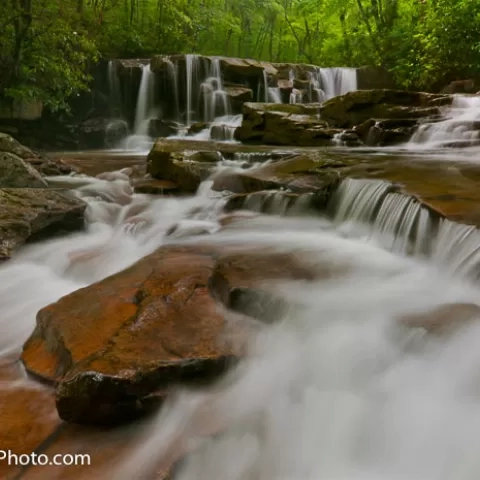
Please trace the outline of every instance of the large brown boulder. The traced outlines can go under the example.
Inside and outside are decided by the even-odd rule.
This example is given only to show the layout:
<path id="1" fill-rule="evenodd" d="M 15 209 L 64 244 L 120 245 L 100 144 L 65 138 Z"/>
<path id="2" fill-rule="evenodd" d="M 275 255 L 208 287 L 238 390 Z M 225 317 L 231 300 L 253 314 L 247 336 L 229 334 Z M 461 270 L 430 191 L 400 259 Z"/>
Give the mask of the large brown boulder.
<path id="1" fill-rule="evenodd" d="M 83 214 L 87 204 L 65 191 L 29 188 L 0 189 L 0 260 L 8 259 L 16 249 L 26 242 L 83 228 L 84 220 Z"/>
<path id="2" fill-rule="evenodd" d="M 274 145 L 291 145 L 306 146 L 331 145 L 335 135 L 339 134 L 341 130 L 329 128 L 327 123 L 318 116 L 320 104 L 281 104 L 245 103 L 243 107 L 242 125 L 235 130 L 235 139 L 243 142 L 260 143 Z"/>
<path id="3" fill-rule="evenodd" d="M 57 408 L 61 418 L 73 423 L 118 423 L 130 420 L 158 406 L 171 386 L 209 381 L 223 372 L 230 362 L 242 354 L 248 326 L 228 326 L 216 298 L 229 306 L 229 292 L 238 287 L 253 287 L 268 279 L 293 278 L 312 279 L 307 257 L 301 261 L 285 254 L 251 253 L 240 255 L 241 247 L 224 248 L 203 246 L 179 247 L 161 247 L 126 270 L 66 296 L 38 312 L 36 329 L 25 345 L 22 358 L 28 372 L 49 381 L 57 382 Z M 245 277 L 247 270 L 263 265 L 248 281 Z"/>
<path id="4" fill-rule="evenodd" d="M 115 423 L 131 419 L 159 402 L 164 394 L 163 389 L 175 383 L 203 380 L 221 373 L 236 353 L 228 341 L 219 341 L 225 329 L 225 322 L 209 292 L 208 285 L 214 266 L 213 253 L 207 249 L 164 248 L 146 257 L 128 269 L 98 283 L 72 293 L 40 311 L 37 318 L 37 327 L 25 346 L 22 358 L 28 371 L 45 379 L 60 382 L 57 389 L 57 407 L 61 418 L 76 423 Z"/>
<path id="5" fill-rule="evenodd" d="M 227 97 L 234 112 L 240 112 L 244 103 L 253 101 L 253 91 L 249 88 L 242 86 L 225 86 L 224 89 L 226 93 Z"/>
<path id="6" fill-rule="evenodd" d="M 358 90 L 331 99 L 323 103 L 319 109 L 321 118 L 332 126 L 343 128 L 351 128 L 371 119 L 417 119 L 438 116 L 441 112 L 439 107 L 451 104 L 453 98 L 448 95 L 437 95 L 420 92 L 412 92 L 396 90 L 379 89 L 381 90 Z"/>
<path id="7" fill-rule="evenodd" d="M 249 59 L 234 58 L 224 57 L 220 57 L 220 64 L 222 71 L 233 77 L 237 76 L 242 77 L 262 77 L 264 70 L 269 75 L 277 75 L 277 70 L 271 63 Z"/>
<path id="8" fill-rule="evenodd" d="M 4 152 L 0 152 L 0 188 L 42 188 L 47 186 L 46 182 L 42 177 L 39 172 L 28 163 L 18 156 L 12 153 Z"/>
<path id="9" fill-rule="evenodd" d="M 170 151 L 166 148 L 162 149 L 161 144 L 153 148 L 147 158 L 147 171 L 155 179 L 167 181 L 175 183 L 183 192 L 190 193 L 194 193 L 202 181 L 208 177 L 219 158 L 217 152 Z"/>
<path id="10" fill-rule="evenodd" d="M 7 152 L 15 155 L 23 159 L 29 159 L 37 156 L 27 147 L 23 145 L 11 136 L 7 134 L 0 132 L 0 152 Z"/>

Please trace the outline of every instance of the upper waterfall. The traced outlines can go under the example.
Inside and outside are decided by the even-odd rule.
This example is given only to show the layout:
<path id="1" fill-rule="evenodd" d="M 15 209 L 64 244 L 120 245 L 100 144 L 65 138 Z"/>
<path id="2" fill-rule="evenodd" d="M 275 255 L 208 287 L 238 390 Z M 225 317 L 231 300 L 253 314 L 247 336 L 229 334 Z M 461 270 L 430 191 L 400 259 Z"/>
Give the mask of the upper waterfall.
<path id="1" fill-rule="evenodd" d="M 280 64 L 222 57 L 211 57 L 194 54 L 159 56 L 148 60 L 117 60 L 117 66 L 123 72 L 120 76 L 115 67 L 115 62 L 110 62 L 108 74 L 111 98 L 124 110 L 130 103 L 132 112 L 123 111 L 124 117 L 129 118 L 135 136 L 169 136 L 176 133 L 182 125 L 188 127 L 197 122 L 219 123 L 220 119 L 240 114 L 244 102 L 288 103 L 320 103 L 331 98 L 357 89 L 357 74 L 354 68 L 325 68 L 303 64 Z M 176 122 L 171 128 L 157 122 Z M 169 135 L 164 135 L 163 127 L 172 129 Z"/>

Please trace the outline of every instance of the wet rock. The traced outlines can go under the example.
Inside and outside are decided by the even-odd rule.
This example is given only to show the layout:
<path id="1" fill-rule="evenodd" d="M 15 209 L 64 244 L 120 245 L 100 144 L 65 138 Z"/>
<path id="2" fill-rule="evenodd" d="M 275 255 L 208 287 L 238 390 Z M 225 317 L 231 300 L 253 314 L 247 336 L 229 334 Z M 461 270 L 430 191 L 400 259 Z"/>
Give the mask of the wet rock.
<path id="1" fill-rule="evenodd" d="M 77 171 L 77 169 L 70 165 L 66 163 L 61 159 L 51 159 L 45 156 L 25 160 L 36 169 L 41 175 L 46 176 L 55 176 L 68 175 L 72 173 Z"/>
<path id="2" fill-rule="evenodd" d="M 211 234 L 219 230 L 219 225 L 215 222 L 206 221 L 200 220 L 183 220 L 171 226 L 166 232 L 166 236 L 176 238 L 181 238 L 198 235 L 206 235 Z"/>
<path id="3" fill-rule="evenodd" d="M 151 137 L 166 137 L 177 134 L 179 126 L 176 122 L 171 121 L 167 121 L 159 119 L 151 119 L 149 122 L 149 127 L 148 132 Z"/>
<path id="4" fill-rule="evenodd" d="M 27 159 L 36 157 L 36 155 L 28 148 L 23 145 L 11 136 L 7 134 L 0 132 L 0 152 L 5 152 L 10 153 L 19 157 L 23 159 Z"/>
<path id="5" fill-rule="evenodd" d="M 450 333 L 464 326 L 469 324 L 473 321 L 480 321 L 480 306 L 472 303 L 459 303 L 455 304 L 446 304 L 435 308 L 431 311 L 407 315 L 401 318 L 399 321 L 409 327 L 422 328 L 430 333 L 442 335 Z"/>
<path id="6" fill-rule="evenodd" d="M 257 191 L 285 189 L 295 193 L 324 192 L 328 197 L 330 189 L 334 187 L 339 176 L 333 169 L 323 169 L 321 160 L 304 155 L 299 155 L 243 172 L 220 174 L 214 180 L 213 189 L 219 191 L 226 190 L 236 193 L 249 193 Z"/>
<path id="7" fill-rule="evenodd" d="M 76 127 L 76 135 L 79 147 L 82 148 L 97 149 L 108 148 L 113 146 L 128 135 L 128 125 L 123 121 L 111 121 L 111 119 L 100 117 L 95 117 L 87 120 Z"/>
<path id="8" fill-rule="evenodd" d="M 231 225 L 240 224 L 244 224 L 244 222 L 254 218 L 258 217 L 259 214 L 248 210 L 234 210 L 230 212 L 220 216 L 218 220 L 220 225 L 223 227 L 227 227 Z M 233 197 L 238 197 L 237 195 Z"/>
<path id="9" fill-rule="evenodd" d="M 453 81 L 448 85 L 442 89 L 440 93 L 445 94 L 462 94 L 475 93 L 479 85 L 472 79 L 468 79 L 466 80 L 459 80 Z"/>
<path id="10" fill-rule="evenodd" d="M 320 117 L 334 127 L 351 128 L 370 119 L 411 119 L 426 118 L 440 114 L 438 103 L 451 104 L 452 96 L 430 94 L 419 92 L 411 92 L 396 90 L 358 90 L 330 99 L 320 106 Z"/>
<path id="11" fill-rule="evenodd" d="M 238 86 L 232 86 L 228 87 L 224 87 L 226 94 L 234 113 L 240 113 L 244 103 L 253 101 L 253 92 L 250 88 Z"/>
<path id="12" fill-rule="evenodd" d="M 83 216 L 86 204 L 72 195 L 68 192 L 44 189 L 23 188 L 5 189 L 0 189 L 0 261 L 9 258 L 16 249 L 28 241 L 37 240 L 83 228 L 84 221 Z"/>
<path id="13" fill-rule="evenodd" d="M 269 75 L 277 75 L 277 70 L 271 63 L 247 59 L 220 57 L 220 64 L 223 72 L 232 77 L 262 77 L 264 70 Z"/>
<path id="14" fill-rule="evenodd" d="M 408 142 L 414 132 L 414 129 L 410 127 L 402 127 L 391 129 L 385 129 L 381 127 L 381 123 L 378 123 L 370 128 L 365 144 L 371 146 L 389 146 L 396 145 Z"/>
<path id="15" fill-rule="evenodd" d="M 181 190 L 178 184 L 174 182 L 166 180 L 146 179 L 141 179 L 134 182 L 134 191 L 137 193 L 154 194 L 165 195 L 163 194 L 177 193 Z"/>
<path id="16" fill-rule="evenodd" d="M 312 281 L 318 277 L 318 272 L 309 263 L 307 258 L 290 254 L 273 252 L 258 248 L 254 251 L 249 253 L 237 252 L 222 254 L 219 259 L 210 282 L 210 287 L 215 296 L 230 309 L 268 323 L 279 320 L 287 307 L 286 303 L 279 297 L 268 292 L 265 288 L 268 283 L 286 280 L 293 280 Z"/>
<path id="17" fill-rule="evenodd" d="M 22 358 L 28 371 L 49 380 L 60 382 L 57 388 L 57 407 L 61 418 L 73 423 L 118 423 L 130 420 L 160 404 L 167 388 L 173 384 L 206 381 L 223 373 L 229 361 L 238 354 L 227 338 L 223 338 L 225 322 L 208 290 L 208 284 L 214 268 L 213 250 L 199 247 L 181 248 L 170 247 L 157 250 L 128 269 L 69 295 L 40 311 L 37 318 L 37 327 L 25 346 Z"/>
<path id="18" fill-rule="evenodd" d="M 0 365 L 0 378 L 2 382 L 2 387 L 0 391 L 0 410 L 2 414 L 2 427 L 0 431 L 0 442 L 2 451 L 11 451 L 14 455 L 31 454 L 44 442 L 53 436 L 59 427 L 61 422 L 56 413 L 53 389 L 35 383 L 27 379 L 19 363 L 14 363 Z M 0 462 L 0 475 L 1 479 L 16 478 L 22 468 L 20 465 L 10 464 L 2 458 Z"/>
<path id="19" fill-rule="evenodd" d="M 151 61 L 148 59 L 116 59 L 115 64 L 116 68 L 119 75 L 132 75 L 132 73 L 136 73 L 139 75 L 141 74 L 143 66 L 148 64 Z"/>
<path id="20" fill-rule="evenodd" d="M 335 134 L 341 130 L 330 129 L 325 121 L 318 119 L 319 104 L 278 104 L 246 103 L 243 107 L 242 125 L 235 130 L 235 138 L 240 141 L 247 142 L 254 142 L 275 145 L 296 145 L 303 146 L 330 145 Z"/>
<path id="21" fill-rule="evenodd" d="M 35 168 L 18 156 L 14 154 L 6 152 L 0 152 L 0 188 L 40 188 L 48 186 L 46 182 Z"/>
<path id="22" fill-rule="evenodd" d="M 163 151 L 154 147 L 148 156 L 147 160 L 148 164 L 147 169 L 148 173 L 155 179 L 173 182 L 178 185 L 183 192 L 194 193 L 202 181 L 207 179 L 219 158 L 217 152 L 197 152 L 185 151 L 181 152 L 169 151 Z"/>
<path id="23" fill-rule="evenodd" d="M 191 125 L 188 129 L 188 133 L 189 135 L 193 135 L 197 134 L 206 129 L 210 126 L 208 122 L 196 122 Z"/>

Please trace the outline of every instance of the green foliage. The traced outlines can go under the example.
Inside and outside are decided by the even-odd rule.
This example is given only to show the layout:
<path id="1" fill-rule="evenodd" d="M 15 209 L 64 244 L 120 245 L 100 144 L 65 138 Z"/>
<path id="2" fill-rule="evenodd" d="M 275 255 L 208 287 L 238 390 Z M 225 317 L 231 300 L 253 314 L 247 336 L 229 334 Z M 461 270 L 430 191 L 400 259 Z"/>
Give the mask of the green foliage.
<path id="1" fill-rule="evenodd" d="M 400 85 L 408 88 L 431 89 L 457 78 L 479 77 L 480 73 L 480 7 L 479 0 L 177 0 L 170 2 L 162 0 L 10 0 L 0 4 L 0 95 L 9 99 L 41 100 L 53 109 L 66 109 L 69 97 L 88 87 L 88 67 L 99 57 L 141 57 L 155 54 L 194 53 L 247 57 L 280 62 L 306 62 L 326 66 L 341 66 L 382 65 L 394 73 Z"/>

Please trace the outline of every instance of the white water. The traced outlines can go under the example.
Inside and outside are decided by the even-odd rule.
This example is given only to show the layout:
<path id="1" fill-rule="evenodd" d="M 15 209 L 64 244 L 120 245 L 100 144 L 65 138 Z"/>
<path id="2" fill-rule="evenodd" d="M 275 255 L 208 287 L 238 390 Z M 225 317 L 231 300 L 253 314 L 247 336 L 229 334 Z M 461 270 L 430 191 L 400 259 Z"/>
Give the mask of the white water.
<path id="1" fill-rule="evenodd" d="M 117 71 L 115 61 L 108 61 L 108 75 L 109 95 L 109 99 L 111 114 L 114 117 L 121 117 L 122 113 L 122 98 L 121 93 L 120 82 Z"/>
<path id="2" fill-rule="evenodd" d="M 309 102 L 317 102 L 321 103 L 331 98 L 348 93 L 348 92 L 357 90 L 357 81 L 356 70 L 352 68 L 322 68 L 318 67 L 315 72 L 310 72 Z"/>
<path id="3" fill-rule="evenodd" d="M 451 144 L 461 144 L 467 145 L 478 143 L 480 139 L 480 97 L 476 96 L 465 96 L 457 95 L 453 101 L 451 107 L 445 108 L 443 113 L 444 119 L 436 122 L 428 122 L 419 126 L 409 142 L 408 146 L 414 148 L 432 149 Z"/>
<path id="4" fill-rule="evenodd" d="M 149 134 L 149 125 L 151 120 L 158 117 L 159 113 L 155 108 L 155 77 L 150 67 L 150 64 L 142 65 L 142 72 L 141 79 L 137 96 L 137 100 L 135 112 L 135 118 L 133 128 L 133 134 L 128 136 L 122 143 L 122 149 L 130 151 L 147 151 L 151 148 L 153 141 Z"/>
<path id="5" fill-rule="evenodd" d="M 0 302 L 2 306 L 0 348 L 3 354 L 19 348 L 33 328 L 36 310 L 60 296 L 122 269 L 169 240 L 164 233 L 179 220 L 184 243 L 197 243 L 198 225 L 212 232 L 208 240 L 220 244 L 234 243 L 252 247 L 261 245 L 306 256 L 312 268 L 324 274 L 318 282 L 279 284 L 269 287 L 291 302 L 291 308 L 274 326 L 264 326 L 252 340 L 247 358 L 219 385 L 206 391 L 178 392 L 153 422 L 136 450 L 104 478 L 149 479 L 154 468 L 179 442 L 195 450 L 182 464 L 175 480 L 478 480 L 480 473 L 478 437 L 480 433 L 480 386 L 478 382 L 480 327 L 475 324 L 451 337 L 437 338 L 399 326 L 398 318 L 407 313 L 424 312 L 449 302 L 479 302 L 479 289 L 440 271 L 433 265 L 389 253 L 371 241 L 369 234 L 362 238 L 343 238 L 341 220 L 368 218 L 374 209 L 381 209 L 389 195 L 386 185 L 347 184 L 334 209 L 334 224 L 325 219 L 262 217 L 220 232 L 217 221 L 223 201 L 209 191 L 210 182 L 203 183 L 196 197 L 185 199 L 158 199 L 132 194 L 127 170 L 91 179 L 87 177 L 58 178 L 56 182 L 70 182 L 89 203 L 87 232 L 29 247 L 0 268 Z M 458 231 L 442 225 L 443 237 L 436 250 L 454 248 L 458 252 Z M 402 220 L 416 214 L 409 204 L 403 206 L 392 200 L 391 209 L 408 233 L 411 224 Z"/>
<path id="6" fill-rule="evenodd" d="M 231 111 L 229 100 L 227 93 L 223 87 L 222 75 L 219 58 L 214 58 L 212 59 L 210 76 L 201 84 L 201 93 L 204 99 L 204 121 L 209 122 L 213 121 L 217 117 L 230 115 Z"/>

